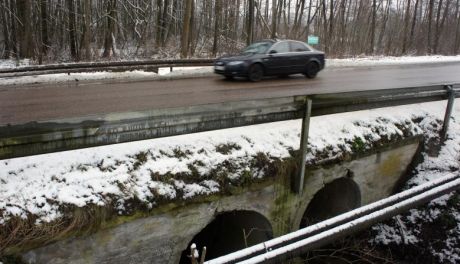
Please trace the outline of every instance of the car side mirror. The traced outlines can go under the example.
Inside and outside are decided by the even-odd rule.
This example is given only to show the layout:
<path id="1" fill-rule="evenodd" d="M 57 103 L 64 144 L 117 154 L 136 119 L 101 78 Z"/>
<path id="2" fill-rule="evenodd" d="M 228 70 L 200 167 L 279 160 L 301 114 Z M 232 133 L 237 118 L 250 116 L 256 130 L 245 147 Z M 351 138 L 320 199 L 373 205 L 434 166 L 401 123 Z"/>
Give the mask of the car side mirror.
<path id="1" fill-rule="evenodd" d="M 271 54 L 276 54 L 278 52 L 276 50 L 272 50 L 268 53 Z"/>

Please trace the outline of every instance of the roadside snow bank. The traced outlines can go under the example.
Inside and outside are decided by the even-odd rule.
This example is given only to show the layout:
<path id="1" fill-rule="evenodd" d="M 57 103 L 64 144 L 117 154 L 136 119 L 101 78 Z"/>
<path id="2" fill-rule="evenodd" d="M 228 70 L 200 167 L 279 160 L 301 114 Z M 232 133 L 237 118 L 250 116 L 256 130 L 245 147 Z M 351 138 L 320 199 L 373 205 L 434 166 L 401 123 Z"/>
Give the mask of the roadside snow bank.
<path id="1" fill-rule="evenodd" d="M 82 81 L 107 80 L 146 80 L 167 79 L 188 78 L 208 76 L 213 75 L 213 67 L 207 66 L 205 67 L 174 67 L 172 72 L 169 68 L 160 68 L 158 73 L 140 71 L 120 72 L 106 72 L 84 73 L 60 74 L 55 74 L 32 76 L 28 76 L 13 78 L 6 78 L 0 79 L 0 85 L 14 85 L 44 83 L 56 83 Z M 372 57 L 361 57 L 342 59 L 326 59 L 326 69 L 332 68 L 353 67 L 370 67 L 377 66 L 400 65 L 417 64 L 440 63 L 460 62 L 460 55 L 458 56 L 415 56 L 393 57 L 376 56 Z M 5 68 L 11 68 L 16 67 L 16 62 L 11 60 L 0 60 L 0 69 Z M 30 60 L 19 61 L 19 66 L 29 66 Z"/>
<path id="2" fill-rule="evenodd" d="M 404 56 L 400 57 L 384 56 L 360 57 L 341 59 L 327 59 L 327 67 L 349 67 L 372 66 L 397 65 L 418 64 L 441 63 L 460 62 L 460 55 L 454 56 L 448 56 L 435 55 L 431 56 Z"/>

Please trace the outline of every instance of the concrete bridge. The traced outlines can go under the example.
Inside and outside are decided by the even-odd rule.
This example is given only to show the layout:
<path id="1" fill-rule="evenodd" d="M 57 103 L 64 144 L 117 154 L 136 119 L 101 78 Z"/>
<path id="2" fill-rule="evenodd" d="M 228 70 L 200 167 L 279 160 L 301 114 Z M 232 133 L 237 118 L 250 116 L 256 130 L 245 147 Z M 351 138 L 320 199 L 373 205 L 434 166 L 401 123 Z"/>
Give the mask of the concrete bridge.
<path id="1" fill-rule="evenodd" d="M 169 204 L 162 206 L 154 214 L 98 231 L 94 234 L 62 240 L 53 244 L 29 251 L 22 256 L 26 263 L 121 263 L 191 263 L 186 256 L 191 242 L 196 243 L 198 247 L 207 246 L 209 259 L 237 250 L 298 229 L 311 223 L 319 221 L 363 205 L 379 200 L 392 194 L 400 181 L 404 179 L 405 174 L 420 146 L 422 138 L 415 136 L 388 143 L 380 147 L 351 156 L 339 163 L 320 166 L 307 166 L 303 192 L 300 194 L 293 189 L 296 179 L 288 172 L 281 177 L 269 178 L 246 189 L 223 195 L 208 197 L 192 203 Z"/>
<path id="2" fill-rule="evenodd" d="M 191 243 L 207 247 L 209 259 L 291 232 L 310 224 L 384 198 L 392 194 L 404 177 L 422 141 L 420 137 L 404 137 L 380 144 L 375 148 L 360 151 L 349 155 L 339 162 L 325 163 L 317 167 L 305 165 L 310 117 L 357 110 L 449 99 L 443 133 L 447 129 L 454 98 L 459 96 L 459 87 L 438 85 L 422 87 L 330 94 L 298 96 L 226 103 L 111 115 L 97 116 L 92 120 L 78 118 L 0 127 L 0 159 L 152 138 L 293 119 L 303 118 L 300 155 L 294 166 L 285 164 L 279 173 L 244 188 L 230 188 L 227 192 L 203 197 L 192 202 L 181 201 L 163 204 L 147 215 L 136 216 L 105 226 L 96 232 L 66 239 L 56 238 L 57 242 L 22 253 L 22 258 L 27 263 L 189 263 L 186 250 Z"/>

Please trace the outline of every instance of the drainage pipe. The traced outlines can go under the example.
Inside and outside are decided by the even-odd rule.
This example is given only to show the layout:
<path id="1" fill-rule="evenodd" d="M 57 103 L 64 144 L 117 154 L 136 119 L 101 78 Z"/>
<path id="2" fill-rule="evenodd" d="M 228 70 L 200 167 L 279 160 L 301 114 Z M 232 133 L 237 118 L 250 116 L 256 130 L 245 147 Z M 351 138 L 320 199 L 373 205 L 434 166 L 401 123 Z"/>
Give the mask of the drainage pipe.
<path id="1" fill-rule="evenodd" d="M 219 264 L 234 263 L 265 253 L 288 244 L 297 242 L 327 230 L 344 224 L 382 209 L 389 207 L 418 195 L 425 193 L 430 190 L 448 183 L 460 179 L 459 175 L 451 175 L 438 179 L 434 180 L 373 203 L 359 208 L 308 227 L 299 230 L 270 240 L 250 247 L 206 262 L 208 264 Z"/>

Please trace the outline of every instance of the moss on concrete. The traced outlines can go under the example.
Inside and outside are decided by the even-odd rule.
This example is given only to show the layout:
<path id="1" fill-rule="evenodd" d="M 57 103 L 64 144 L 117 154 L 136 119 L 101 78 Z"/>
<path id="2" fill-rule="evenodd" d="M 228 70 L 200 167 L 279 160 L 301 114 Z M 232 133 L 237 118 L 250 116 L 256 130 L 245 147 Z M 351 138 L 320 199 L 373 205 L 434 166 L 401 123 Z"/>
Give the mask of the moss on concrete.
<path id="1" fill-rule="evenodd" d="M 392 155 L 391 155 L 386 159 L 379 165 L 379 174 L 385 176 L 389 176 L 394 175 L 400 170 L 401 166 L 401 153 L 396 153 Z"/>

